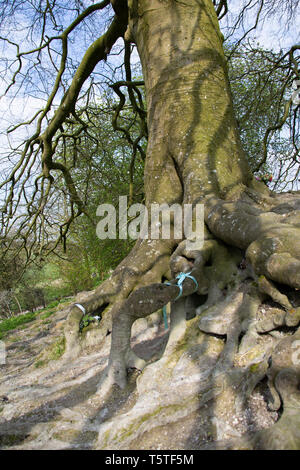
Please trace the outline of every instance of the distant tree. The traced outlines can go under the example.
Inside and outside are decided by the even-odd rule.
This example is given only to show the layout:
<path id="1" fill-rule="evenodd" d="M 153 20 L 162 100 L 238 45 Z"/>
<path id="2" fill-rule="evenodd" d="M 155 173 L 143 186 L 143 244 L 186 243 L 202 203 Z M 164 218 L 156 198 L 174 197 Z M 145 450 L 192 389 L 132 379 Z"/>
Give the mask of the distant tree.
<path id="1" fill-rule="evenodd" d="M 288 64 L 282 61 L 282 53 L 275 53 L 249 42 L 245 46 L 237 48 L 233 45 L 227 49 L 229 60 L 229 77 L 232 91 L 234 107 L 236 113 L 240 135 L 248 161 L 252 170 L 261 174 L 268 172 L 273 173 L 273 180 L 272 187 L 283 189 L 294 187 L 298 189 L 299 175 L 299 120 L 297 116 L 297 108 L 292 106 L 292 86 L 295 76 L 292 69 L 287 75 Z"/>

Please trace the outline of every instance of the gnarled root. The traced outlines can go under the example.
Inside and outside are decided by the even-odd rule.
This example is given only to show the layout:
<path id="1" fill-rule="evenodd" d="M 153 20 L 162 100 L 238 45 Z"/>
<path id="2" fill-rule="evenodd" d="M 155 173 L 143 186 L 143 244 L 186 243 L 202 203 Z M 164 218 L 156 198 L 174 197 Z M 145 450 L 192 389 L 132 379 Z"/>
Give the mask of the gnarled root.
<path id="1" fill-rule="evenodd" d="M 236 412 L 243 409 L 256 384 L 268 373 L 270 386 L 274 396 L 274 408 L 278 408 L 279 399 L 277 381 L 268 368 L 268 361 L 278 340 L 270 336 L 266 346 L 260 344 L 260 334 L 271 333 L 284 325 L 295 327 L 299 322 L 299 312 L 275 284 L 283 280 L 292 287 L 298 287 L 300 281 L 298 268 L 300 263 L 298 211 L 293 209 L 293 217 L 284 212 L 279 199 L 269 197 L 255 202 L 245 193 L 238 201 L 230 202 L 211 197 L 207 199 L 205 220 L 209 228 L 202 249 L 195 251 L 188 250 L 186 240 L 179 243 L 155 240 L 138 242 L 135 252 L 116 270 L 111 279 L 107 281 L 82 305 L 90 312 L 105 302 L 109 304 L 105 313 L 106 320 L 112 333 L 110 354 L 108 366 L 99 386 L 99 391 L 103 396 L 115 385 L 123 389 L 126 385 L 128 368 L 133 367 L 142 370 L 147 363 L 134 354 L 130 345 L 132 325 L 137 319 L 146 317 L 172 301 L 170 335 L 165 351 L 167 357 L 185 337 L 187 311 L 197 313 L 199 317 L 199 327 L 202 332 L 226 338 L 226 343 L 215 368 L 213 381 L 226 391 L 215 399 L 215 416 L 222 419 L 222 411 L 228 400 L 228 410 L 233 399 Z M 187 277 L 182 284 L 181 298 L 175 301 L 179 293 L 175 278 L 178 272 L 191 272 L 198 284 L 197 295 L 191 296 L 195 291 L 195 282 Z M 278 304 L 278 308 L 268 308 L 267 316 L 262 318 L 259 314 L 260 306 L 267 298 Z M 68 319 L 76 324 L 80 315 L 75 306 Z M 284 259 L 288 260 L 282 264 L 280 269 L 275 268 L 274 260 Z M 288 208 L 296 206 L 295 198 L 290 198 Z M 162 284 L 165 278 L 171 280 L 171 285 Z M 200 305 L 193 304 L 194 296 L 198 298 Z M 70 334 L 69 344 L 76 339 Z"/>
<path id="2" fill-rule="evenodd" d="M 116 384 L 123 389 L 126 384 L 127 369 L 130 365 L 125 359 L 131 355 L 130 341 L 132 324 L 136 319 L 145 317 L 161 308 L 169 302 L 175 300 L 179 294 L 179 290 L 176 284 L 176 280 L 172 280 L 171 285 L 159 284 L 154 284 L 138 288 L 132 292 L 119 309 L 115 311 L 113 319 L 111 353 L 105 378 L 100 383 L 99 391 L 103 394 L 107 387 Z M 187 249 L 186 240 L 180 243 L 170 258 L 170 265 L 173 278 L 179 272 L 191 271 L 198 285 L 197 293 L 204 294 L 212 290 L 212 286 L 217 282 L 219 291 L 223 294 L 221 290 L 230 282 L 235 283 L 238 271 L 238 265 L 242 258 L 240 252 L 232 249 L 230 254 L 224 245 L 208 238 L 201 250 L 191 251 Z M 187 277 L 182 284 L 181 298 L 172 303 L 171 312 L 171 325 L 169 339 L 164 353 L 168 355 L 184 335 L 187 309 L 187 305 L 190 301 L 190 296 L 195 290 L 195 283 L 192 279 Z"/>
<path id="3" fill-rule="evenodd" d="M 300 349 L 300 331 L 298 330 L 295 334 L 279 342 L 272 355 L 272 364 L 267 373 L 269 381 L 269 386 L 273 396 L 273 403 L 269 404 L 272 409 L 278 409 L 282 406 L 282 414 L 279 420 L 272 427 L 244 435 L 238 439 L 216 443 L 213 448 L 240 449 L 288 450 L 299 450 L 300 446 L 300 357 L 299 353 Z"/>
<path id="4" fill-rule="evenodd" d="M 156 282 L 160 282 L 163 277 L 170 278 L 169 265 L 170 255 L 175 242 L 171 240 L 138 240 L 135 246 L 129 255 L 122 261 L 109 278 L 94 291 L 90 293 L 80 302 L 86 313 L 95 314 L 105 308 L 101 313 L 102 317 L 97 338 L 98 344 L 109 333 L 112 331 L 112 320 L 116 313 L 121 307 L 124 300 L 138 287 Z M 74 305 L 71 306 L 65 326 L 66 348 L 65 359 L 74 359 L 82 351 L 79 326 L 83 313 L 79 308 Z"/>

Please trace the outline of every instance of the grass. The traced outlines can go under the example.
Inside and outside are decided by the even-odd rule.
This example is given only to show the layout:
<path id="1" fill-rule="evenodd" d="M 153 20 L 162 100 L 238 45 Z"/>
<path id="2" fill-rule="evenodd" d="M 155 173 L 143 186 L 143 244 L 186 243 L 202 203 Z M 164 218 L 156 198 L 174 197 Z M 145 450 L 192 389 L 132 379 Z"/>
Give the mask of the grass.
<path id="1" fill-rule="evenodd" d="M 57 306 L 62 302 L 58 300 L 56 300 L 51 302 L 47 305 L 47 307 L 45 308 L 50 309 L 48 308 L 53 308 Z"/>
<path id="2" fill-rule="evenodd" d="M 48 318 L 56 312 L 53 310 L 51 310 L 45 313 L 40 316 L 41 319 L 44 320 Z"/>
<path id="3" fill-rule="evenodd" d="M 44 290 L 44 293 L 47 304 L 48 307 L 53 304 L 54 304 L 58 305 L 59 303 L 64 302 L 66 297 L 73 295 L 73 293 L 71 289 L 67 286 L 61 286 L 63 287 L 55 286 L 45 286 L 43 290 Z"/>
<path id="4" fill-rule="evenodd" d="M 9 331 L 15 329 L 21 325 L 25 324 L 34 320 L 36 316 L 36 313 L 26 313 L 28 314 L 21 315 L 4 320 L 0 322 L 0 339 Z"/>
<path id="5" fill-rule="evenodd" d="M 0 321 L 0 340 L 5 336 L 7 332 L 15 329 L 20 326 L 30 322 L 36 319 L 37 317 L 43 320 L 45 320 L 52 315 L 57 312 L 57 306 L 71 301 L 68 297 L 67 299 L 57 300 L 50 302 L 45 309 L 37 311 L 33 313 L 28 313 L 16 316 Z M 24 328 L 28 326 L 27 324 Z"/>

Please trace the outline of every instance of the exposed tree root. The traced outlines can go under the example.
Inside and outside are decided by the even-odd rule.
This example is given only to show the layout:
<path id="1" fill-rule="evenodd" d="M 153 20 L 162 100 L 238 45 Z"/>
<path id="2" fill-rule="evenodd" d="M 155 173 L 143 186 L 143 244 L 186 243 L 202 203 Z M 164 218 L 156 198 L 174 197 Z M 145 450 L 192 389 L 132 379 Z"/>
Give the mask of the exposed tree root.
<path id="1" fill-rule="evenodd" d="M 132 326 L 135 321 L 161 309 L 167 302 L 172 302 L 170 335 L 164 354 L 169 355 L 185 337 L 187 311 L 199 315 L 199 329 L 206 334 L 225 336 L 226 342 L 215 369 L 215 382 L 222 380 L 225 395 L 216 399 L 215 417 L 222 419 L 222 408 L 228 397 L 228 409 L 234 404 L 235 411 L 242 409 L 257 384 L 268 373 L 270 388 L 274 399 L 269 408 L 278 409 L 285 393 L 280 371 L 273 366 L 267 371 L 270 358 L 279 357 L 277 351 L 272 351 L 279 340 L 271 336 L 268 345 L 259 346 L 261 335 L 270 333 L 283 327 L 296 327 L 300 321 L 300 311 L 274 283 L 286 284 L 296 289 L 300 288 L 300 205 L 298 195 L 269 196 L 247 190 L 235 201 L 225 201 L 212 196 L 206 197 L 205 220 L 208 228 L 202 250 L 189 252 L 186 241 L 139 241 L 133 251 L 115 271 L 111 277 L 82 304 L 88 312 L 93 312 L 106 303 L 103 319 L 102 336 L 108 329 L 112 331 L 111 350 L 108 366 L 99 386 L 99 393 L 105 395 L 115 385 L 124 388 L 127 382 L 127 369 L 132 367 L 142 370 L 147 363 L 135 355 L 130 346 Z M 72 307 L 66 327 L 67 350 L 66 358 L 78 353 L 79 323 L 82 313 L 77 307 Z M 178 273 L 191 271 L 198 284 L 197 298 L 202 299 L 201 306 L 194 303 L 195 282 L 188 277 L 183 281 L 181 298 L 175 301 L 179 293 L 175 278 Z M 267 315 L 262 318 L 259 313 L 260 305 L 271 300 L 279 306 L 268 307 Z M 171 279 L 171 285 L 162 284 L 164 279 Z M 286 338 L 290 345 L 294 335 Z M 285 362 L 281 367 L 291 369 Z"/>
<path id="2" fill-rule="evenodd" d="M 254 433 L 248 433 L 239 438 L 234 440 L 217 442 L 212 445 L 205 445 L 204 448 L 231 449 L 239 450 L 245 449 L 286 450 L 299 450 L 300 446 L 300 368 L 299 351 L 296 359 L 295 347 L 292 346 L 300 343 L 300 329 L 295 334 L 284 339 L 277 344 L 272 354 L 272 366 L 267 370 L 267 374 L 269 381 L 269 389 L 272 391 L 273 401 L 269 403 L 269 408 L 278 410 L 282 406 L 282 414 L 278 422 L 270 428 L 261 430 Z"/>
<path id="3" fill-rule="evenodd" d="M 245 250 L 247 258 L 253 267 L 256 275 L 263 275 L 272 280 L 296 288 L 300 288 L 300 231 L 299 220 L 300 216 L 299 205 L 299 197 L 291 195 L 288 199 L 289 205 L 281 204 L 287 200 L 287 196 L 283 197 L 282 201 L 278 198 L 269 198 L 268 203 L 269 207 L 262 208 L 256 204 L 247 202 L 248 194 L 244 193 L 240 199 L 235 202 L 224 201 L 212 196 L 207 198 L 205 207 L 207 225 L 214 235 L 229 244 Z M 283 207 L 286 212 L 282 213 Z"/>

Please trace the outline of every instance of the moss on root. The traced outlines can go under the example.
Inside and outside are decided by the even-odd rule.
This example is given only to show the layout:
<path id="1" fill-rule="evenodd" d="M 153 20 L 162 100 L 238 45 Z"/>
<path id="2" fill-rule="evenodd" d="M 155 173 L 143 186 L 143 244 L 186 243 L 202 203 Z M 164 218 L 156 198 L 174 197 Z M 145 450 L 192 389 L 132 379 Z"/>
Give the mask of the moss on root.
<path id="1" fill-rule="evenodd" d="M 47 348 L 38 356 L 37 361 L 33 365 L 37 368 L 42 367 L 48 364 L 50 361 L 55 360 L 59 360 L 62 355 L 64 354 L 65 348 L 65 338 L 64 336 L 60 336 L 56 341 Z"/>
<path id="2" fill-rule="evenodd" d="M 113 442 L 118 445 L 119 445 L 125 442 L 135 434 L 140 432 L 140 428 L 148 422 L 152 421 L 157 419 L 157 425 L 154 426 L 154 428 L 162 426 L 165 423 L 161 423 L 159 417 L 162 416 L 168 419 L 184 408 L 192 405 L 196 405 L 199 401 L 198 397 L 193 396 L 187 400 L 183 403 L 179 404 L 173 404 L 165 406 L 159 405 L 151 412 L 145 414 L 138 418 L 124 430 L 120 430 L 116 436 L 111 436 L 111 430 L 106 431 L 103 435 L 103 439 L 102 448 L 105 449 L 108 444 Z M 147 426 L 145 426 L 145 430 L 141 433 L 148 431 Z"/>

